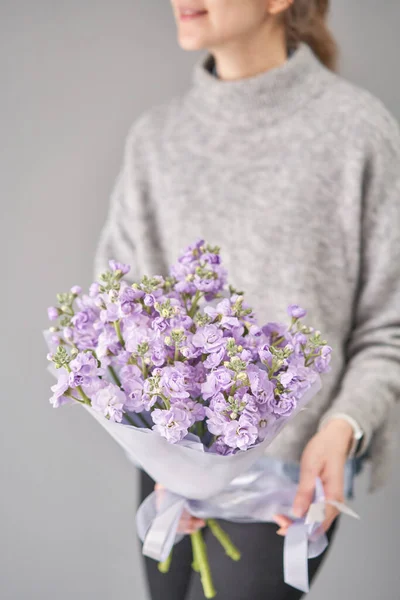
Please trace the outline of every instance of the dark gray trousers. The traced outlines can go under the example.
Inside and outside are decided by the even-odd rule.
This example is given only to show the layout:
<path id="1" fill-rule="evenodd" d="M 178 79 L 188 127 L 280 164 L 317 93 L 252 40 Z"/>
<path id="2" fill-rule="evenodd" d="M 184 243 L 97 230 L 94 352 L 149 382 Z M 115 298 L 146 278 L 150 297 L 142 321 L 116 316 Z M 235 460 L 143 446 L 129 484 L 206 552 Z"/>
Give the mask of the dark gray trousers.
<path id="1" fill-rule="evenodd" d="M 246 524 L 221 521 L 222 526 L 239 548 L 242 554 L 240 561 L 235 562 L 226 556 L 222 548 L 206 526 L 202 531 L 205 538 L 218 600 L 299 600 L 303 594 L 297 590 L 285 584 L 283 578 L 283 538 L 275 534 L 279 526 L 269 523 Z M 158 571 L 157 562 L 144 556 L 146 573 L 151 600 L 205 600 L 199 575 L 191 570 L 192 554 L 190 537 L 186 536 L 174 547 L 172 562 L 169 573 L 163 574 Z M 141 500 L 145 499 L 154 489 L 154 482 L 145 472 L 141 471 Z M 309 561 L 309 577 L 311 582 L 318 570 L 327 551 L 321 555 Z M 327 535 L 331 541 L 337 526 L 337 518 Z"/>

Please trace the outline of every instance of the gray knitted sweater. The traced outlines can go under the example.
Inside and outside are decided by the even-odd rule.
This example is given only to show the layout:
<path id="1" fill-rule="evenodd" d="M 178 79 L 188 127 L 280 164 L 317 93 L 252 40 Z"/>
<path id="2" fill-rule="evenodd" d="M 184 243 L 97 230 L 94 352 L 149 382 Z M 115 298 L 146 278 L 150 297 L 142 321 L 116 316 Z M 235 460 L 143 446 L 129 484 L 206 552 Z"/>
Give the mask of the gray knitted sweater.
<path id="1" fill-rule="evenodd" d="M 334 350 L 331 371 L 324 379 L 323 390 L 272 443 L 267 453 L 288 460 L 299 460 L 304 446 L 317 429 L 322 418 L 335 412 L 346 413 L 358 421 L 365 433 L 363 444 L 372 457 L 372 490 L 380 486 L 386 478 L 394 406 L 400 395 L 400 133 L 396 122 L 378 100 L 323 67 L 306 44 L 301 46 L 283 66 L 243 80 L 225 81 L 212 76 L 213 57 L 209 54 L 200 58 L 193 68 L 191 85 L 186 93 L 147 110 L 134 121 L 126 140 L 123 164 L 112 194 L 108 216 L 101 233 L 94 262 L 96 277 L 106 266 L 111 257 L 133 265 L 133 280 L 145 273 L 165 275 L 183 248 L 201 237 L 219 246 L 233 286 L 245 291 L 247 302 L 254 308 L 260 322 L 286 319 L 286 306 L 296 302 L 308 310 L 308 322 L 322 331 Z"/>

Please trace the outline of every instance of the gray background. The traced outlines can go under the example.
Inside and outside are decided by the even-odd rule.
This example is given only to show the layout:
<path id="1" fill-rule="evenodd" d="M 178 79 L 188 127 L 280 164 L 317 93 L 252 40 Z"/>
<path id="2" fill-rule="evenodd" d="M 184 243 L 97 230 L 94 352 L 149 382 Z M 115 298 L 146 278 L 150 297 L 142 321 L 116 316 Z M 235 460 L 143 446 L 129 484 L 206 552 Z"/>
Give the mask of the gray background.
<path id="1" fill-rule="evenodd" d="M 116 443 L 79 407 L 55 411 L 48 405 L 49 387 L 53 382 L 46 372 L 45 349 L 40 330 L 47 325 L 45 310 L 57 293 L 76 283 L 87 285 L 91 277 L 93 251 L 121 159 L 124 138 L 132 121 L 148 106 L 186 89 L 196 54 L 183 52 L 178 46 L 169 1 L 112 0 L 108 2 L 97 0 L 0 0 L 0 63 L 2 90 L 0 97 L 1 141 L 0 148 L 2 217 L 1 221 L 2 291 L 0 296 L 2 324 L 2 368 L 1 469 L 0 517 L 1 521 L 0 596 L 3 600 L 48 599 L 146 599 L 134 523 L 137 488 L 135 475 Z M 398 598 L 400 542 L 397 508 L 400 504 L 400 479 L 398 468 L 386 490 L 368 497 L 365 476 L 358 484 L 354 507 L 362 516 L 362 523 L 344 519 L 329 561 L 309 597 L 324 600 L 360 598 L 367 600 Z M 398 26 L 400 11 L 398 0 L 335 0 L 332 24 L 343 48 L 343 73 L 380 96 L 393 112 L 400 117 L 400 85 L 398 77 Z"/>

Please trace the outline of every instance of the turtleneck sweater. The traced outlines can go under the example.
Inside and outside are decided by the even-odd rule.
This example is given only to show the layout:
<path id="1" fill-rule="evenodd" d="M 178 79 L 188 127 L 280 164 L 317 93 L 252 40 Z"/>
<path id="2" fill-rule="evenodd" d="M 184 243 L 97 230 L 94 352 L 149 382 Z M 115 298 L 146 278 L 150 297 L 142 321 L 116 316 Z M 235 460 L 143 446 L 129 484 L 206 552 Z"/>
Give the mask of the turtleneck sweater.
<path id="1" fill-rule="evenodd" d="M 213 76 L 214 58 L 209 52 L 195 63 L 187 92 L 144 111 L 133 123 L 126 139 L 121 169 L 112 192 L 108 214 L 100 236 L 94 262 L 95 276 L 107 268 L 109 258 L 132 264 L 131 281 L 145 274 L 166 275 L 184 247 L 201 238 L 221 248 L 221 255 L 232 285 L 245 292 L 246 302 L 253 307 L 260 323 L 285 320 L 287 305 L 297 302 L 308 311 L 307 322 L 321 331 L 333 349 L 331 371 L 324 376 L 323 389 L 299 415 L 289 423 L 267 450 L 267 454 L 289 461 L 299 461 L 304 448 L 324 418 L 337 413 L 346 414 L 358 422 L 364 432 L 362 452 L 368 450 L 373 463 L 371 489 L 379 487 L 387 478 L 393 409 L 400 394 L 400 135 L 398 125 L 382 103 L 369 93 L 326 69 L 304 43 L 282 66 L 239 80 L 224 80 Z"/>

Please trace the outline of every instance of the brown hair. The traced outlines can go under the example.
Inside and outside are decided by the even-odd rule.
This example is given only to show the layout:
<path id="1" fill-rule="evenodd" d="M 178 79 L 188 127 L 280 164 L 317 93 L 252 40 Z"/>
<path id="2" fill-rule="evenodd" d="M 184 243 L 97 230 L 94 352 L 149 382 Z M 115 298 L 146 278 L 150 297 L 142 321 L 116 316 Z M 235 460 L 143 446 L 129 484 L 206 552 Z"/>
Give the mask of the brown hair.
<path id="1" fill-rule="evenodd" d="M 292 49 L 296 48 L 300 42 L 306 43 L 325 66 L 332 70 L 336 70 L 338 59 L 338 48 L 335 40 L 327 25 L 327 18 L 330 6 L 330 0 L 293 0 L 293 3 L 285 14 L 285 23 L 288 47 Z"/>

